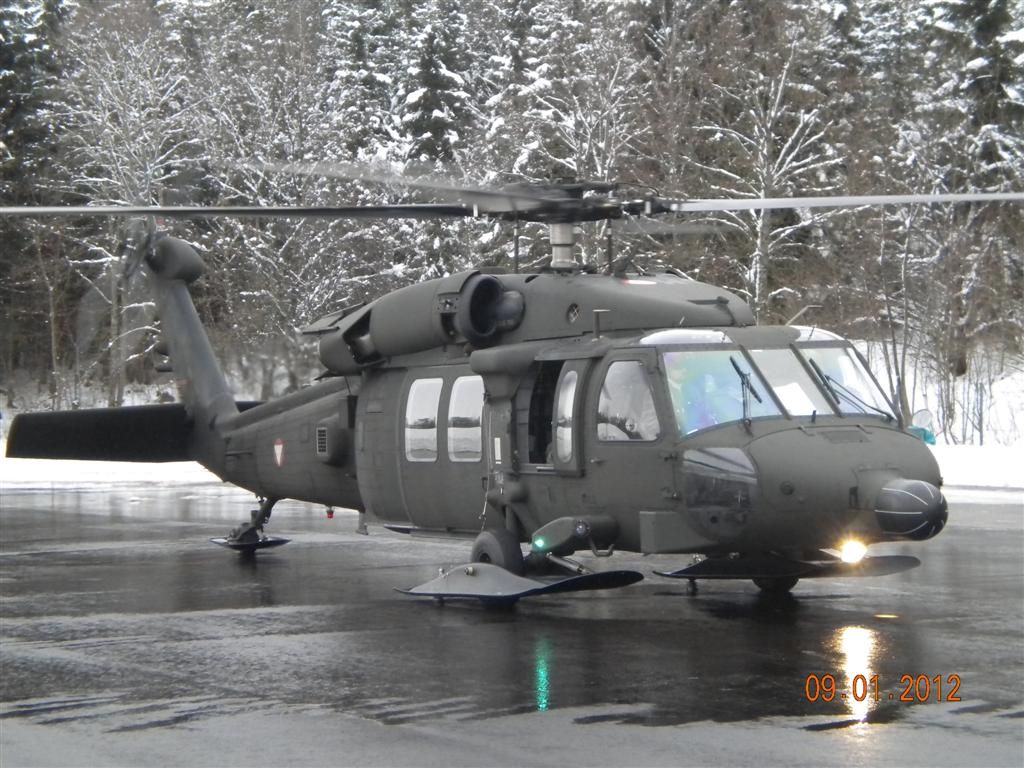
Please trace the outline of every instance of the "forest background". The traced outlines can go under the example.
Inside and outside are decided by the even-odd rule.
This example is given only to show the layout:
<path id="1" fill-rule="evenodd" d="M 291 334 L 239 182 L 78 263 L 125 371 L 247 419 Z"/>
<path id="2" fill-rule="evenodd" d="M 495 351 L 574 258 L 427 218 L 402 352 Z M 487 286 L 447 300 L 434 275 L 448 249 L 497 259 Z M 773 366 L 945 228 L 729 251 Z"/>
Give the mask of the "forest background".
<path id="1" fill-rule="evenodd" d="M 215 0 L 6 0 L 0 8 L 0 205 L 120 204 L 283 205 L 424 201 L 401 187 L 273 171 L 287 163 L 359 163 L 390 174 L 439 175 L 463 186 L 572 179 L 621 182 L 624 195 L 649 191 L 690 198 L 1023 190 L 1024 183 L 1024 0 Z M 1024 206 L 973 205 L 844 210 L 757 211 L 704 217 L 699 235 L 614 222 L 616 250 L 642 270 L 676 267 L 695 278 L 727 286 L 747 298 L 761 322 L 784 322 L 793 316 L 867 342 L 883 384 L 909 413 L 926 390 L 944 440 L 981 443 L 990 438 L 993 386 L 1024 373 Z M 161 223 L 199 248 L 211 268 L 193 291 L 223 365 L 245 395 L 262 399 L 299 387 L 318 372 L 315 355 L 297 331 L 327 310 L 373 298 L 402 285 L 483 264 L 510 266 L 514 243 L 510 225 L 484 221 L 216 220 Z M 4 410 L 116 405 L 170 392 L 169 378 L 154 371 L 157 326 L 143 276 L 124 274 L 141 228 L 85 216 L 77 220 L 0 219 L 0 378 Z M 536 268 L 548 257 L 545 229 L 525 225 L 518 236 L 524 262 Z M 580 258 L 601 263 L 606 223 L 584 226 Z"/>

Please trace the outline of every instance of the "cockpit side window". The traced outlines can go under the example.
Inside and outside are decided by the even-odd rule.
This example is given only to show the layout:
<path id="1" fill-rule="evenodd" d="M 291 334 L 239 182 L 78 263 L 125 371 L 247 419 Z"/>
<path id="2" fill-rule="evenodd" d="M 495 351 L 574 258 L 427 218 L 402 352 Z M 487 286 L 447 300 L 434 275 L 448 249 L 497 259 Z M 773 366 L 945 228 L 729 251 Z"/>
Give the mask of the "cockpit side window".
<path id="1" fill-rule="evenodd" d="M 598 406 L 597 427 L 598 440 L 607 442 L 626 441 L 655 441 L 660 435 L 660 427 L 655 407 L 651 386 L 642 363 L 638 361 L 615 361 L 608 367 L 600 393 Z"/>

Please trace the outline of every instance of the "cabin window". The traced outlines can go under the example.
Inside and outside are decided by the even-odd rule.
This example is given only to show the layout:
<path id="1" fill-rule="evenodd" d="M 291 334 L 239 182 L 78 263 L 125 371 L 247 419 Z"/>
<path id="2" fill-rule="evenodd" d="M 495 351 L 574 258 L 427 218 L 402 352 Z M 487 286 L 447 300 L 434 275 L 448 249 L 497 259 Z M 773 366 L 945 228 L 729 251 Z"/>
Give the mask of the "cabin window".
<path id="1" fill-rule="evenodd" d="M 555 436 L 556 454 L 558 461 L 565 463 L 572 461 L 573 455 L 573 442 L 572 435 L 574 403 L 578 376 L 576 371 L 570 371 L 565 374 L 558 388 L 557 399 L 555 429 Z"/>
<path id="2" fill-rule="evenodd" d="M 481 376 L 458 377 L 453 384 L 449 407 L 447 437 L 449 459 L 454 462 L 471 462 L 480 461 L 482 454 L 481 421 L 484 398 L 484 386 Z"/>
<path id="3" fill-rule="evenodd" d="M 437 460 L 437 416 L 442 384 L 441 377 L 415 380 L 410 388 L 407 402 L 405 424 L 405 455 L 410 462 L 431 462 Z"/>
<path id="4" fill-rule="evenodd" d="M 638 361 L 616 361 L 608 367 L 599 397 L 597 422 L 598 440 L 609 442 L 624 441 L 655 441 L 660 435 L 660 427 L 655 408 L 652 390 L 642 363 Z"/>

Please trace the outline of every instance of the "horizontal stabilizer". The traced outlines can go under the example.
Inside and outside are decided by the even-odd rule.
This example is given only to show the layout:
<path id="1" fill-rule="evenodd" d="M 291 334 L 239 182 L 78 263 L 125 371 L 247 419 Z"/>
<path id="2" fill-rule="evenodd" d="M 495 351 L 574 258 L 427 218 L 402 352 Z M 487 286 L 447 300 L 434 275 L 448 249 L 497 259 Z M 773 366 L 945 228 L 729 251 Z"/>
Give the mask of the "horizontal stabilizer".
<path id="1" fill-rule="evenodd" d="M 58 412 L 40 412 L 20 414 L 13 420 L 7 442 L 7 457 L 18 458 L 151 462 L 187 461 L 192 460 L 188 447 L 191 424 L 183 405 L 176 403 L 116 408 L 105 408 Z"/>

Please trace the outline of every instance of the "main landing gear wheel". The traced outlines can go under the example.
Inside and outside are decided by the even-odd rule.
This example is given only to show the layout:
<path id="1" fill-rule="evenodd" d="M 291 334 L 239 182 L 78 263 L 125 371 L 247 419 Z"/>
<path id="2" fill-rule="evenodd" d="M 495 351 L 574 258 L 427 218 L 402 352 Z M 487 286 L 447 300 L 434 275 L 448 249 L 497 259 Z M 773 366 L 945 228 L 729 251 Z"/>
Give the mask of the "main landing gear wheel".
<path id="1" fill-rule="evenodd" d="M 523 575 L 525 569 L 523 557 L 518 537 L 510 531 L 504 528 L 495 528 L 482 531 L 475 540 L 472 548 L 471 561 L 487 563 L 495 565 L 505 569 L 516 575 Z"/>
<path id="2" fill-rule="evenodd" d="M 762 577 L 753 579 L 754 584 L 760 589 L 762 593 L 770 595 L 781 595 L 788 594 L 799 581 L 799 577 Z"/>

